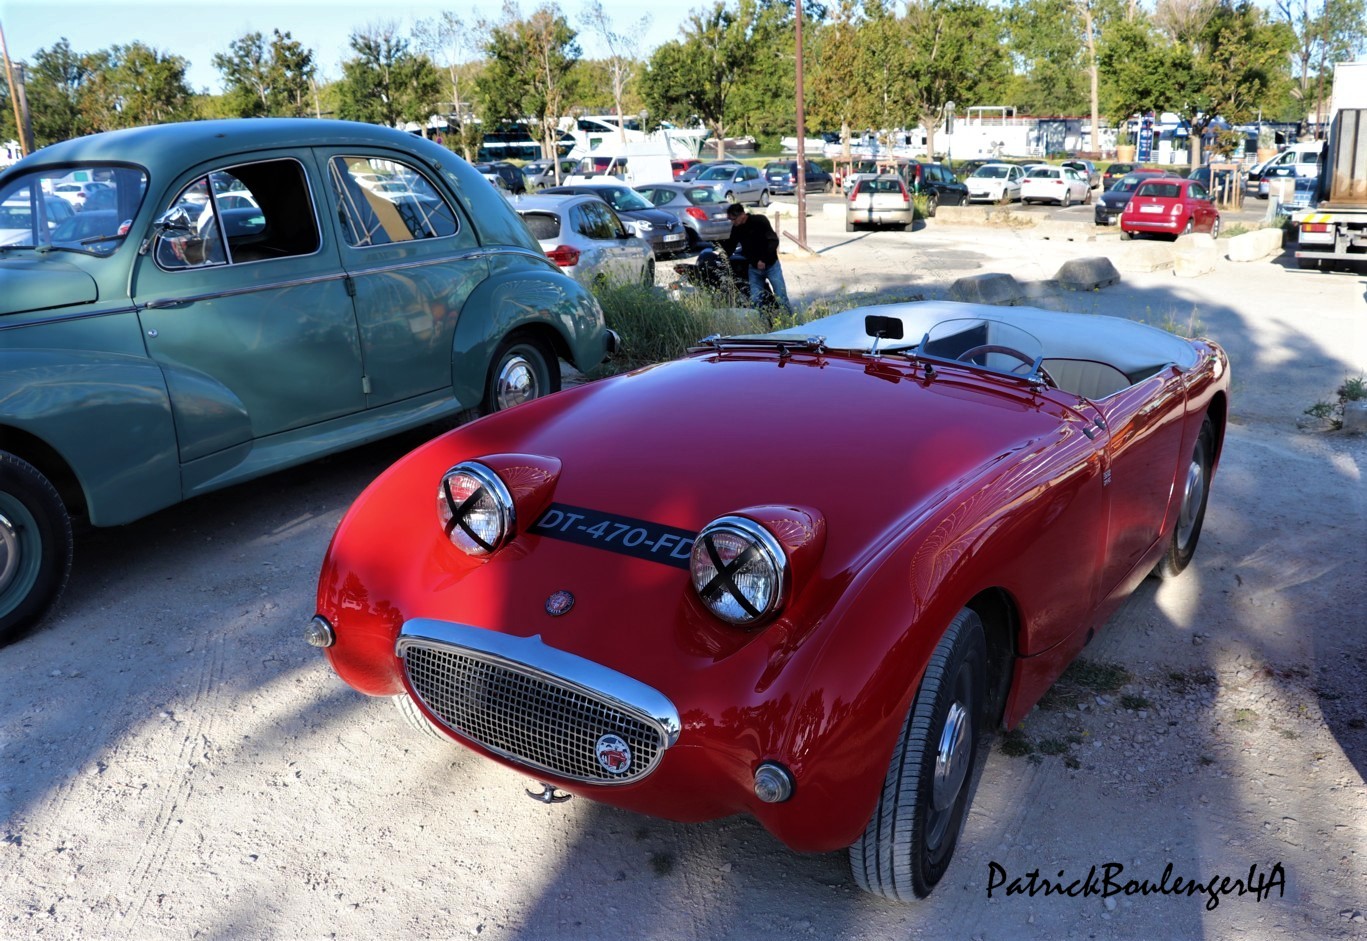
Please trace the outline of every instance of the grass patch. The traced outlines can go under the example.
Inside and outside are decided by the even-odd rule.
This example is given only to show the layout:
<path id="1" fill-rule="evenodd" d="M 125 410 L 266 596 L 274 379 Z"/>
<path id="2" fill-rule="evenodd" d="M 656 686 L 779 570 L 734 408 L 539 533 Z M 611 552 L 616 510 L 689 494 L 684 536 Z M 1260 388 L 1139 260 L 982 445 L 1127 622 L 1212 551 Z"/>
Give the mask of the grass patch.
<path id="1" fill-rule="evenodd" d="M 1147 709 L 1151 706 L 1150 700 L 1142 696 L 1127 694 L 1120 699 L 1120 704 L 1124 709 L 1136 711 Z"/>
<path id="2" fill-rule="evenodd" d="M 1018 729 L 1013 729 L 1002 736 L 1001 744 L 1002 752 L 1011 757 L 1023 757 L 1032 754 L 1035 750 L 1034 744 L 1025 733 Z"/>
<path id="3" fill-rule="evenodd" d="M 656 852 L 651 855 L 650 860 L 650 866 L 657 876 L 663 877 L 671 873 L 675 867 L 675 860 L 672 854 L 661 852 Z"/>
<path id="4" fill-rule="evenodd" d="M 1241 708 L 1234 710 L 1232 723 L 1237 727 L 1248 729 L 1256 727 L 1259 717 L 1257 711 L 1247 708 Z"/>
<path id="5" fill-rule="evenodd" d="M 1163 319 L 1158 326 L 1162 329 L 1180 337 L 1189 338 L 1197 337 L 1206 330 L 1199 316 L 1198 310 L 1194 305 L 1184 324 L 1174 312 L 1165 313 Z"/>
<path id="6" fill-rule="evenodd" d="M 1175 691 L 1184 693 L 1200 687 L 1211 687 L 1216 685 L 1216 679 L 1213 673 L 1203 670 L 1186 672 L 1178 671 L 1172 671 L 1167 674 L 1168 685 Z"/>
<path id="7" fill-rule="evenodd" d="M 1058 739 L 1045 739 L 1039 743 L 1039 750 L 1042 754 L 1047 755 L 1054 756 L 1066 754 L 1070 750 L 1070 746 L 1066 741 Z"/>
<path id="8" fill-rule="evenodd" d="M 1282 729 L 1279 733 L 1283 739 L 1292 740 L 1298 739 L 1299 735 L 1295 731 L 1288 729 Z"/>
<path id="9" fill-rule="evenodd" d="M 1071 708 L 1091 696 L 1115 692 L 1131 681 L 1131 674 L 1124 667 L 1117 664 L 1082 660 L 1077 660 L 1065 671 L 1040 701 L 1040 708 L 1054 710 Z"/>

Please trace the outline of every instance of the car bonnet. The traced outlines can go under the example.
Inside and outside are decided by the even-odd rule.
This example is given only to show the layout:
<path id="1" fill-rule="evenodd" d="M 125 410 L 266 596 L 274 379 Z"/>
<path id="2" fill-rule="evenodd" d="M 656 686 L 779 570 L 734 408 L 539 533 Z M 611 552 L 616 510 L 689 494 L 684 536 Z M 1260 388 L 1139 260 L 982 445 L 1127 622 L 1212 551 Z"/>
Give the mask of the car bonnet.
<path id="1" fill-rule="evenodd" d="M 66 308 L 78 305 L 91 304 L 98 300 L 98 290 L 95 282 L 89 275 L 66 262 L 49 257 L 33 258 L 9 256 L 0 251 L 0 315 L 54 308 Z"/>

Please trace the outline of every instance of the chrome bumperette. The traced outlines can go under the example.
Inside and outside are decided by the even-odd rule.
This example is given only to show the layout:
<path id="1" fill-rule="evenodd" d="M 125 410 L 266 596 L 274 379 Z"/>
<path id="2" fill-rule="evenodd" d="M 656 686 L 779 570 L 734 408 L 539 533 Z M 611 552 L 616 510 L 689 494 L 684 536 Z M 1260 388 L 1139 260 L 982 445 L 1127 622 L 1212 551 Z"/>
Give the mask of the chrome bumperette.
<path id="1" fill-rule="evenodd" d="M 654 688 L 594 662 L 548 646 L 537 636 L 521 638 L 447 621 L 417 618 L 403 623 L 395 651 L 403 661 L 406 680 L 414 696 L 449 730 L 516 764 L 564 779 L 609 786 L 640 781 L 657 767 L 665 750 L 677 742 L 682 727 L 676 707 Z M 595 753 L 604 736 L 616 736 L 629 745 L 631 763 L 623 770 L 610 770 Z"/>

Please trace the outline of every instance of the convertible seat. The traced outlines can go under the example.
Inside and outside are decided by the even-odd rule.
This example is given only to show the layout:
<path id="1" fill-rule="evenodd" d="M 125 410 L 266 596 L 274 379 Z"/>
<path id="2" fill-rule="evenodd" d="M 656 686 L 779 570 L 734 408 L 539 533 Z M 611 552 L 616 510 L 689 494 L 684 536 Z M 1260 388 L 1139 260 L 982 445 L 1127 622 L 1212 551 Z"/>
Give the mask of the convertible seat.
<path id="1" fill-rule="evenodd" d="M 1091 400 L 1102 399 L 1131 385 L 1130 379 L 1117 368 L 1109 364 L 1091 360 L 1064 358 L 1046 358 L 1041 364 L 1061 389 Z"/>

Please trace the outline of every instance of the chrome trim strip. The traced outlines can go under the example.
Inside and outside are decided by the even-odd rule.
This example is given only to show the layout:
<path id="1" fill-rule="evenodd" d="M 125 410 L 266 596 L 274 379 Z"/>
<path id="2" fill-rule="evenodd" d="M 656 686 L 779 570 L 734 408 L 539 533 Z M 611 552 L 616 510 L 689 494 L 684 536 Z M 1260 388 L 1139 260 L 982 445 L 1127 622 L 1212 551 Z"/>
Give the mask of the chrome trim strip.
<path id="1" fill-rule="evenodd" d="M 457 648 L 520 668 L 550 682 L 573 686 L 587 696 L 608 700 L 624 711 L 631 713 L 659 729 L 665 750 L 677 742 L 681 729 L 681 721 L 677 710 L 669 699 L 650 686 L 595 662 L 546 645 L 538 634 L 524 638 L 453 622 L 422 618 L 404 621 L 396 643 L 395 654 L 402 658 L 408 647 L 424 643 Z"/>
<path id="2" fill-rule="evenodd" d="M 141 309 L 136 306 L 127 306 L 118 308 L 76 313 L 63 313 L 40 320 L 25 320 L 21 322 L 0 323 L 0 331 L 11 329 L 20 329 L 105 316 L 130 313 L 136 314 Z M 22 316 L 22 314 L 15 314 L 10 316 Z"/>
<path id="3" fill-rule="evenodd" d="M 270 290 L 296 287 L 336 280 L 346 280 L 349 276 L 344 270 L 310 277 L 279 281 L 174 298 L 160 298 L 152 300 L 144 306 L 148 309 L 161 309 L 174 307 L 209 299 L 238 296 Z"/>
<path id="4" fill-rule="evenodd" d="M 519 247 L 480 247 L 434 258 L 392 263 L 373 267 L 356 267 L 348 269 L 351 275 L 357 277 L 363 275 L 388 272 L 473 259 L 477 259 L 502 255 L 519 255 L 544 261 L 548 260 L 544 254 Z"/>

